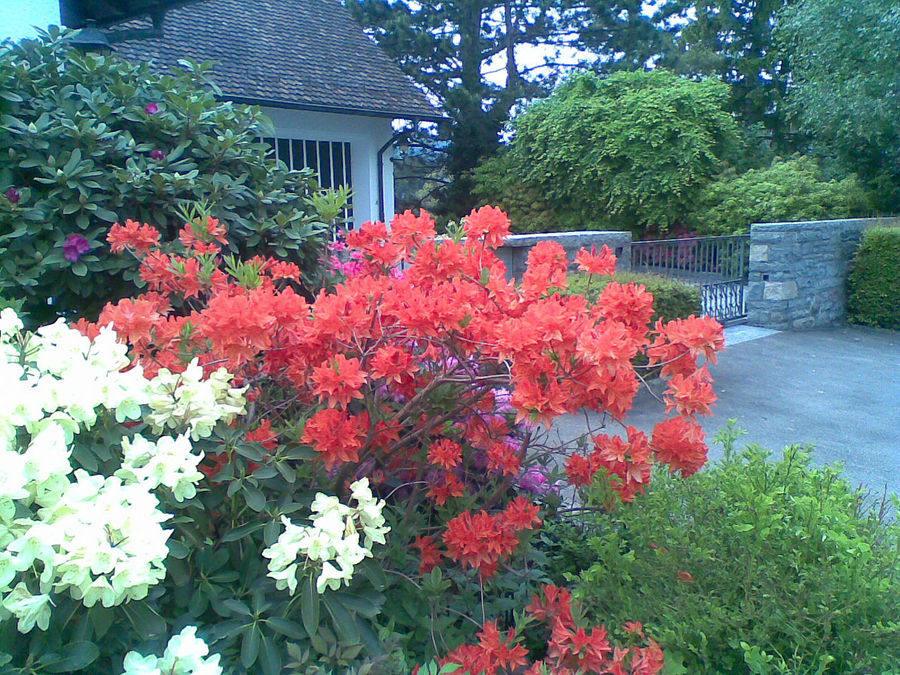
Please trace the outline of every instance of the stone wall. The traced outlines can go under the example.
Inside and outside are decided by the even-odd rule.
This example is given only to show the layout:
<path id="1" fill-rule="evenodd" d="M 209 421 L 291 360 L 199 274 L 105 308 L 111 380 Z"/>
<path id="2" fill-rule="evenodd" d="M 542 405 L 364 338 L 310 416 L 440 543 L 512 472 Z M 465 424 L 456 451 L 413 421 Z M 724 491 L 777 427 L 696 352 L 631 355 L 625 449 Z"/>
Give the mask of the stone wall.
<path id="1" fill-rule="evenodd" d="M 877 225 L 900 225 L 900 218 L 872 218 L 787 223 L 755 224 L 751 225 L 749 279 L 746 295 L 748 324 L 777 329 L 797 329 L 821 327 L 840 323 L 845 319 L 847 275 L 850 263 L 865 230 Z"/>
<path id="2" fill-rule="evenodd" d="M 551 240 L 557 242 L 563 246 L 570 260 L 574 260 L 575 254 L 583 247 L 589 249 L 594 245 L 599 250 L 604 244 L 613 249 L 618 259 L 617 270 L 631 270 L 631 233 L 620 231 L 576 231 L 574 232 L 559 232 L 513 235 L 507 238 L 503 246 L 497 252 L 498 257 L 506 264 L 508 276 L 512 278 L 521 279 L 526 267 L 526 262 L 530 249 L 540 241 Z"/>

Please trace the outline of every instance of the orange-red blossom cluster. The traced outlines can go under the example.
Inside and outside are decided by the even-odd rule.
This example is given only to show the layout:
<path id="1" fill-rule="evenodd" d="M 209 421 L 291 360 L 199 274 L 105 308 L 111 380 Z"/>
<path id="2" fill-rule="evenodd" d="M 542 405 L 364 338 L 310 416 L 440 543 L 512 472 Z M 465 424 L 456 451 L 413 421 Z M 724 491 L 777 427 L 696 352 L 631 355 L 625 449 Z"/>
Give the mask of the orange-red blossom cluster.
<path id="1" fill-rule="evenodd" d="M 663 651 L 651 638 L 646 646 L 617 647 L 610 643 L 606 629 L 601 626 L 585 628 L 575 619 L 575 607 L 567 590 L 550 585 L 544 587 L 542 596 L 535 596 L 526 609 L 531 621 L 546 624 L 550 631 L 545 658 L 533 662 L 526 648 L 521 645 L 515 629 L 510 629 L 503 635 L 494 621 L 486 622 L 478 634 L 478 644 L 459 646 L 441 660 L 441 664 L 453 663 L 461 666 L 458 672 L 487 675 L 499 675 L 503 673 L 520 672 L 524 675 L 653 675 L 660 672 L 664 664 Z M 639 622 L 630 622 L 624 629 L 636 642 L 645 640 L 643 628 Z"/>
<path id="2" fill-rule="evenodd" d="M 579 295 L 563 295 L 570 263 L 562 246 L 547 240 L 532 248 L 523 278 L 511 281 L 495 250 L 509 233 L 509 220 L 500 210 L 485 206 L 467 216 L 463 241 L 437 237 L 433 220 L 427 213 L 397 215 L 389 226 L 372 222 L 347 235 L 347 244 L 362 256 L 362 271 L 310 302 L 293 289 L 301 274 L 293 264 L 259 257 L 249 261 L 252 284 L 223 271 L 218 247 L 226 242 L 224 226 L 214 219 L 190 224 L 181 234 L 181 253 L 161 252 L 158 234 L 152 227 L 131 222 L 113 227 L 108 238 L 116 250 L 129 249 L 141 258 L 140 274 L 149 291 L 105 307 L 97 324 L 111 324 L 130 344 L 135 358 L 151 373 L 162 366 L 178 371 L 192 355 L 205 364 L 223 365 L 249 382 L 275 380 L 312 409 L 303 436 L 329 470 L 369 462 L 371 476 L 397 474 L 404 480 L 429 483 L 424 490 L 436 504 L 444 506 L 481 486 L 472 476 L 514 477 L 519 471 L 527 449 L 516 434 L 515 423 L 551 423 L 556 417 L 588 408 L 623 422 L 640 384 L 631 361 L 641 352 L 670 379 L 666 397 L 673 416 L 658 425 L 650 438 L 629 427 L 626 438 L 596 435 L 590 456 L 570 458 L 567 471 L 574 484 L 587 483 L 603 467 L 623 499 L 630 499 L 645 488 L 653 460 L 690 475 L 707 459 L 703 434 L 694 418 L 714 401 L 708 371 L 699 365 L 701 357 L 712 361 L 723 344 L 722 328 L 713 319 L 693 317 L 649 327 L 653 297 L 641 285 L 610 282 L 594 304 Z M 601 252 L 581 250 L 576 258 L 579 269 L 613 276 L 616 259 L 606 246 Z M 497 413 L 497 389 L 507 393 L 515 416 Z M 461 549 L 446 540 L 450 555 L 466 561 Z M 494 562 L 473 565 L 469 564 L 486 572 Z"/>

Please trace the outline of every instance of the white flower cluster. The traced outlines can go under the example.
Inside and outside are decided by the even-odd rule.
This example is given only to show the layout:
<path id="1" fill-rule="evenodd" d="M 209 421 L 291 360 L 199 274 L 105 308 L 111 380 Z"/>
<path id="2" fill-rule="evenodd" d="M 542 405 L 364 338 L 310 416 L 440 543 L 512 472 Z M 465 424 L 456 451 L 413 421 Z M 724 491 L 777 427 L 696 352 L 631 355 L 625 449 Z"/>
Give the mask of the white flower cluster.
<path id="1" fill-rule="evenodd" d="M 195 358 L 182 373 L 172 373 L 166 369 L 161 369 L 151 383 L 148 402 L 151 412 L 146 418 L 157 434 L 167 429 L 189 429 L 192 440 L 208 437 L 220 419 L 244 413 L 243 389 L 230 388 L 231 375 L 222 367 L 204 380 L 202 368 Z"/>
<path id="2" fill-rule="evenodd" d="M 129 652 L 124 659 L 124 671 L 121 675 L 220 675 L 223 671 L 219 663 L 220 655 L 215 655 L 208 658 L 209 649 L 204 641 L 196 636 L 196 626 L 187 626 L 177 635 L 172 636 L 162 657 L 153 655 L 145 656 L 133 651 Z"/>
<path id="3" fill-rule="evenodd" d="M 262 555 L 270 559 L 268 576 L 276 580 L 276 588 L 289 590 L 292 594 L 297 590 L 298 554 L 302 552 L 307 560 L 302 563 L 306 568 L 309 561 L 322 564 L 317 581 L 317 591 L 322 594 L 326 588 L 337 590 L 343 582 L 349 585 L 355 566 L 365 558 L 373 556 L 371 549 L 374 542 L 385 544 L 385 535 L 390 531 L 382 514 L 384 503 L 373 496 L 366 477 L 351 484 L 352 496 L 356 503 L 355 508 L 342 504 L 337 497 L 318 493 L 312 504 L 312 526 L 298 526 L 282 515 L 286 528 L 275 544 L 264 550 Z"/>
<path id="4" fill-rule="evenodd" d="M 73 466 L 69 459 L 78 434 L 93 427 L 103 410 L 113 413 L 119 422 L 140 419 L 151 399 L 172 385 L 166 373 L 160 382 L 146 379 L 139 367 L 130 368 L 125 346 L 117 342 L 113 331 L 106 327 L 94 341 L 58 322 L 27 335 L 13 310 L 0 311 L 0 508 L 0 621 L 15 616 L 21 633 L 36 627 L 46 631 L 50 621 L 53 593 L 66 592 L 89 607 L 99 602 L 106 607 L 145 597 L 150 587 L 164 578 L 169 532 L 162 527 L 170 516 L 159 509 L 158 497 L 151 491 L 163 485 L 180 501 L 193 497 L 202 474 L 196 468 L 202 457 L 193 453 L 187 434 L 150 441 L 140 436 L 122 440 L 123 462 L 114 476 L 92 475 Z M 210 428 L 211 420 L 227 419 L 244 408 L 239 391 L 227 387 L 230 375 L 218 373 L 210 385 L 195 383 L 189 376 L 190 400 L 204 402 L 166 413 L 156 407 L 156 423 L 164 428 L 182 423 L 191 433 Z M 175 387 L 174 399 L 183 398 Z"/>
<path id="5" fill-rule="evenodd" d="M 151 489 L 163 485 L 171 490 L 176 500 L 180 502 L 195 496 L 196 492 L 195 484 L 204 476 L 197 468 L 203 457 L 202 453 L 194 454 L 187 432 L 175 438 L 164 436 L 154 443 L 137 434 L 133 439 L 122 438 L 123 456 L 122 468 L 114 474 L 127 482 L 140 483 Z"/>

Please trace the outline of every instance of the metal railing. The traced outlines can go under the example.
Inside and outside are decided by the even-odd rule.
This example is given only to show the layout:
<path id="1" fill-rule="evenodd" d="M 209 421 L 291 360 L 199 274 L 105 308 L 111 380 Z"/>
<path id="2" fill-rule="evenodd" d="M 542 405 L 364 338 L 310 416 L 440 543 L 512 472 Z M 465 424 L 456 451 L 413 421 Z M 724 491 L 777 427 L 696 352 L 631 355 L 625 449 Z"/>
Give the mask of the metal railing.
<path id="1" fill-rule="evenodd" d="M 746 278 L 749 261 L 749 235 L 735 236 L 694 237 L 676 239 L 633 242 L 631 246 L 631 270 L 673 277 L 700 284 Z"/>
<path id="2" fill-rule="evenodd" d="M 701 287 L 702 314 L 716 318 L 723 323 L 738 321 L 746 317 L 745 292 L 749 267 L 749 235 L 729 236 L 697 237 L 663 240 L 633 242 L 631 246 L 631 270 L 674 278 Z"/>

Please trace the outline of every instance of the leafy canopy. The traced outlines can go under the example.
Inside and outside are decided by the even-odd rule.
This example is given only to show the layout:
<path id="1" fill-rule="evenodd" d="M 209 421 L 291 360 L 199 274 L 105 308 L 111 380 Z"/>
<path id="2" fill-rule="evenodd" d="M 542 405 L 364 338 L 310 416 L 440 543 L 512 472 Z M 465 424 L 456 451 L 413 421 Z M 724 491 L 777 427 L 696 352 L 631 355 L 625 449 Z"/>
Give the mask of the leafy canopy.
<path id="1" fill-rule="evenodd" d="M 433 138 L 421 139 L 430 146 L 446 152 L 446 166 L 451 178 L 445 194 L 451 201 L 443 207 L 462 217 L 475 205 L 468 173 L 482 158 L 493 155 L 499 147 L 499 135 L 516 101 L 544 96 L 560 74 L 579 64 L 581 57 L 572 56 L 572 48 L 586 49 L 598 55 L 607 67 L 639 67 L 658 52 L 664 40 L 655 22 L 643 14 L 640 0 L 465 0 L 423 3 L 406 0 L 353 0 L 347 3 L 354 15 L 402 69 L 440 103 L 450 118 L 449 128 L 440 131 L 440 144 Z M 528 48 L 528 59 L 523 59 L 523 48 Z M 532 63 L 537 54 L 540 65 Z"/>
<path id="2" fill-rule="evenodd" d="M 510 149 L 510 170 L 527 185 L 538 187 L 555 212 L 574 214 L 583 227 L 609 226 L 642 232 L 655 229 L 663 230 L 684 220 L 701 188 L 720 172 L 740 144 L 739 129 L 725 107 L 729 87 L 713 79 L 693 81 L 662 70 L 646 72 L 619 72 L 605 79 L 591 74 L 575 75 L 550 97 L 530 107 L 514 121 L 515 136 Z M 486 194 L 491 188 L 482 184 L 481 191 Z"/>
<path id="3" fill-rule="evenodd" d="M 797 156 L 789 159 L 776 159 L 769 168 L 753 169 L 739 175 L 730 169 L 703 190 L 694 215 L 696 231 L 705 234 L 722 235 L 746 233 L 752 223 L 835 219 L 870 215 L 872 208 L 870 196 L 856 176 L 850 176 L 841 180 L 826 180 L 816 160 L 808 156 Z"/>
<path id="4" fill-rule="evenodd" d="M 793 83 L 787 100 L 790 111 L 802 129 L 813 137 L 812 151 L 835 161 L 842 170 L 855 172 L 874 185 L 881 196 L 881 210 L 895 210 L 900 204 L 900 79 L 900 7 L 892 0 L 859 0 L 849 3 L 832 0 L 802 0 L 783 11 L 776 34 L 784 53 L 789 54 L 793 64 Z"/>

